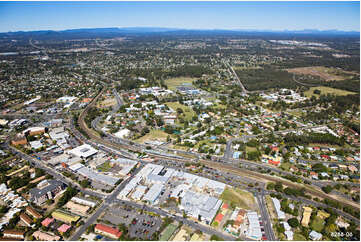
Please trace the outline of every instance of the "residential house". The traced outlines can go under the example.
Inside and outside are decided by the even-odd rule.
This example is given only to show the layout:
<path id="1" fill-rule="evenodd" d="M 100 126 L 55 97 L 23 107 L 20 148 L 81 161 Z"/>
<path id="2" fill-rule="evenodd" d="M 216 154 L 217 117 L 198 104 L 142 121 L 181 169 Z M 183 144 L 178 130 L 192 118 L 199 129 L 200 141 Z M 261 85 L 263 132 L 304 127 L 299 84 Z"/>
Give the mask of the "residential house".
<path id="1" fill-rule="evenodd" d="M 303 206 L 305 207 L 303 207 L 304 210 L 302 220 L 301 222 L 302 226 L 306 227 L 308 226 L 312 211 L 312 208 L 308 207 Z"/>
<path id="2" fill-rule="evenodd" d="M 3 236 L 4 238 L 19 239 L 24 239 L 24 237 L 25 231 L 15 230 L 4 230 L 3 232 Z"/>
<path id="3" fill-rule="evenodd" d="M 54 219 L 61 221 L 65 223 L 71 224 L 73 222 L 77 222 L 80 218 L 80 216 L 69 214 L 71 213 L 67 213 L 60 210 L 56 210 L 51 214 Z"/>
<path id="4" fill-rule="evenodd" d="M 33 218 L 38 219 L 42 218 L 42 215 L 39 213 L 33 208 L 29 206 L 27 206 L 26 209 L 26 213 L 32 216 Z"/>
<path id="5" fill-rule="evenodd" d="M 321 240 L 322 238 L 322 234 L 317 232 L 313 230 L 312 230 L 309 235 L 309 238 L 314 241 L 317 240 Z"/>
<path id="6" fill-rule="evenodd" d="M 20 219 L 26 226 L 30 227 L 33 221 L 29 216 L 24 213 L 21 213 L 20 215 Z"/>
<path id="7" fill-rule="evenodd" d="M 59 241 L 60 239 L 60 237 L 55 235 L 51 235 L 51 234 L 39 231 L 35 231 L 33 234 L 33 236 L 36 240 L 47 241 Z"/>

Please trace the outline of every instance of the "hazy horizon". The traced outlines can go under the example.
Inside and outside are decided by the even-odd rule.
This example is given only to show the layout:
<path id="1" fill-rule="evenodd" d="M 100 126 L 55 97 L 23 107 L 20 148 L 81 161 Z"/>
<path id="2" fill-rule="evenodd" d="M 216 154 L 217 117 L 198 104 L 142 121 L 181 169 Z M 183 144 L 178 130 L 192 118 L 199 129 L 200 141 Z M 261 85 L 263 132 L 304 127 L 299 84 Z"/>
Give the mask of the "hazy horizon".
<path id="1" fill-rule="evenodd" d="M 72 29 L 91 28 L 132 28 L 136 27 L 143 28 L 151 27 L 205 30 L 258 30 L 281 31 L 288 30 L 295 31 L 312 29 L 321 30 L 360 31 L 360 2 L 355 2 L 0 2 L 0 9 L 1 32 L 52 30 L 56 31 Z"/>

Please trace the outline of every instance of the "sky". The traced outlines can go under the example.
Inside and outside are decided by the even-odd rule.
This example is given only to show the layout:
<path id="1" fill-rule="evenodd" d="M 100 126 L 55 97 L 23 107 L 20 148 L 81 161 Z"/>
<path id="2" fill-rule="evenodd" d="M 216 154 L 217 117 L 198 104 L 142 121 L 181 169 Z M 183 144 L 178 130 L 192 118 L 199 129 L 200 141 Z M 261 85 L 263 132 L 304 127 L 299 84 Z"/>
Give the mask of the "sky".
<path id="1" fill-rule="evenodd" d="M 162 27 L 196 29 L 245 29 L 268 30 L 293 30 L 314 29 L 325 30 L 334 29 L 348 31 L 360 31 L 360 1 L 353 2 L 0 2 L 0 32 L 42 30 L 58 30 L 82 28 L 125 27 Z"/>

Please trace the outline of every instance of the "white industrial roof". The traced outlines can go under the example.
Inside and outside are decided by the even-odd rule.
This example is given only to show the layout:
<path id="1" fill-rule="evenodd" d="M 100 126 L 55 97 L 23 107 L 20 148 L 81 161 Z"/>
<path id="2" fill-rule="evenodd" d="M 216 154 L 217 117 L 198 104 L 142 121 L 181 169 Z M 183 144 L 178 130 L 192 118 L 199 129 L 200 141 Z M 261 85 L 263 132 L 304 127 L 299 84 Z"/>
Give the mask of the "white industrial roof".
<path id="1" fill-rule="evenodd" d="M 76 156 L 84 158 L 87 158 L 97 153 L 98 151 L 91 146 L 87 144 L 83 144 L 83 145 L 76 147 L 68 152 Z"/>
<path id="2" fill-rule="evenodd" d="M 279 219 L 285 219 L 285 213 L 279 209 L 281 209 L 280 201 L 276 198 L 272 198 L 273 203 L 276 210 L 277 215 Z"/>
<path id="3" fill-rule="evenodd" d="M 157 199 L 161 192 L 163 188 L 163 185 L 154 184 L 145 195 L 144 194 L 143 200 L 146 200 L 151 202 L 154 203 L 156 199 Z"/>
<path id="4" fill-rule="evenodd" d="M 94 180 L 98 182 L 113 186 L 119 179 L 114 177 L 104 175 L 97 173 L 92 170 L 88 168 L 83 166 L 77 170 L 78 173 L 92 180 Z M 77 165 L 76 163 L 75 165 Z"/>

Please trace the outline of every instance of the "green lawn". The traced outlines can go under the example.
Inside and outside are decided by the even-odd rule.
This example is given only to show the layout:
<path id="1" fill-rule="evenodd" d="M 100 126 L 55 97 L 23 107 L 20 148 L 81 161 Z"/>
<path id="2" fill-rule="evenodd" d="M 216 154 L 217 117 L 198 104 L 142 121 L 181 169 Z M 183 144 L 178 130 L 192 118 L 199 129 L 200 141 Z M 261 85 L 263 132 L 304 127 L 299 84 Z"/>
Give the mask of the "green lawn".
<path id="1" fill-rule="evenodd" d="M 289 171 L 291 164 L 289 163 L 282 162 L 280 166 L 280 168 L 283 168 L 287 171 Z"/>
<path id="2" fill-rule="evenodd" d="M 169 224 L 162 233 L 162 234 L 159 239 L 159 241 L 168 241 L 177 228 L 177 226 L 173 224 Z"/>
<path id="3" fill-rule="evenodd" d="M 171 108 L 175 111 L 178 109 L 176 108 L 181 108 L 183 111 L 184 116 L 186 121 L 191 121 L 192 117 L 196 115 L 196 113 L 188 106 L 183 105 L 177 102 L 167 102 L 166 105 Z"/>
<path id="4" fill-rule="evenodd" d="M 301 234 L 297 232 L 295 234 L 294 232 L 293 240 L 296 241 L 307 241 L 307 239 Z"/>
<path id="5" fill-rule="evenodd" d="M 322 218 L 316 217 L 315 218 L 311 223 L 311 228 L 316 231 L 319 232 L 321 232 L 324 226 L 324 220 L 320 219 Z"/>
<path id="6" fill-rule="evenodd" d="M 181 77 L 177 77 L 179 78 L 172 78 L 165 80 L 165 83 L 170 90 L 175 91 L 177 86 L 179 86 L 183 84 L 184 83 L 192 83 L 197 78 Z"/>
<path id="7" fill-rule="evenodd" d="M 227 187 L 221 195 L 220 197 L 224 202 L 229 203 L 229 205 L 246 209 L 251 209 L 255 202 L 253 195 L 250 193 L 239 189 L 231 188 Z"/>
<path id="8" fill-rule="evenodd" d="M 321 95 L 315 94 L 312 92 L 317 89 L 321 91 L 322 92 L 320 93 L 325 95 L 329 93 L 329 94 L 333 94 L 339 96 L 343 96 L 351 94 L 357 94 L 354 92 L 352 92 L 339 89 L 322 86 L 317 86 L 319 87 L 312 87 L 307 91 L 304 93 L 306 97 L 311 97 L 313 96 L 318 97 Z"/>
<path id="9" fill-rule="evenodd" d="M 246 150 L 247 154 L 249 152 L 257 151 L 257 148 L 248 146 L 246 146 Z"/>
<path id="10" fill-rule="evenodd" d="M 110 162 L 108 161 L 105 162 L 101 165 L 97 167 L 97 169 L 103 172 L 108 172 L 111 168 Z"/>

